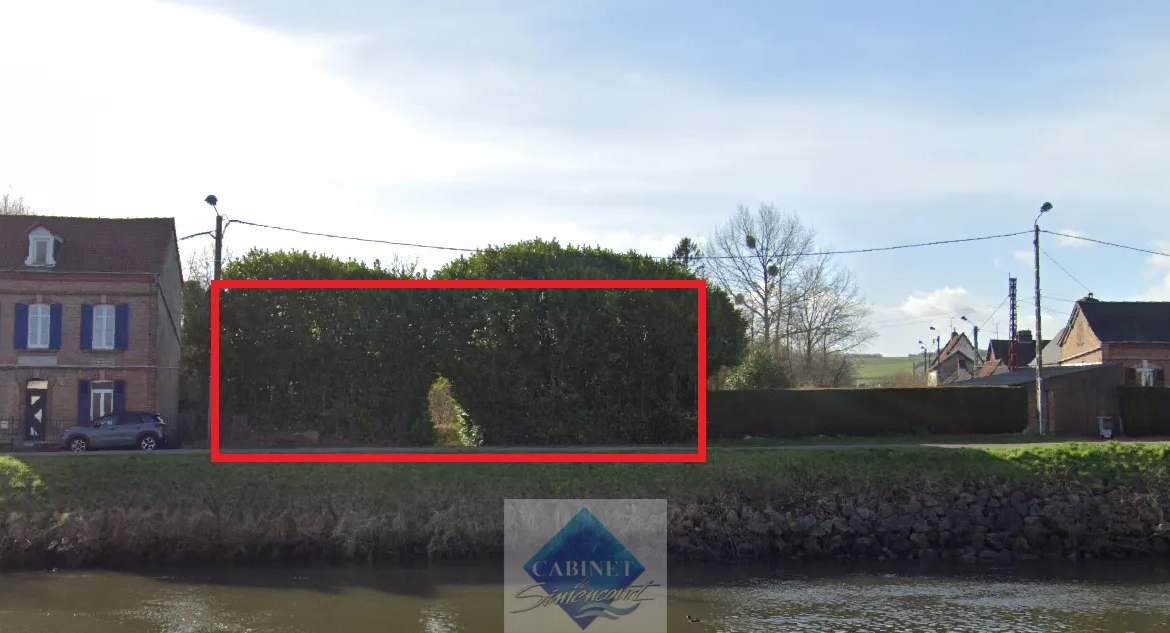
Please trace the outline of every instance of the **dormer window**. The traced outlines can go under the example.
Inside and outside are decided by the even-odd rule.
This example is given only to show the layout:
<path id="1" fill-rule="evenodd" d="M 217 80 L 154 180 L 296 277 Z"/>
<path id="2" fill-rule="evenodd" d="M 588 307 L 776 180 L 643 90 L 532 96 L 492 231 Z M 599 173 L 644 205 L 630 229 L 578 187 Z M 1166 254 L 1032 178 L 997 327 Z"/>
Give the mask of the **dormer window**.
<path id="1" fill-rule="evenodd" d="M 28 257 L 25 263 L 27 266 L 50 267 L 55 265 L 55 245 L 57 238 L 49 231 L 43 227 L 38 227 L 29 233 L 29 250 Z"/>

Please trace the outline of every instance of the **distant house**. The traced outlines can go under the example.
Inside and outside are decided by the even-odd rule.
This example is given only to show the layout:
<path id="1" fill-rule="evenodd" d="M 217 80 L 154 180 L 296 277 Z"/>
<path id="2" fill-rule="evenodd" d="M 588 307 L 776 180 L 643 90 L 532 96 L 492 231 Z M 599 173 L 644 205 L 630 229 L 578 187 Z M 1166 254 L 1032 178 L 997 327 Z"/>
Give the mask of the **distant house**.
<path id="1" fill-rule="evenodd" d="M 989 342 L 986 355 L 986 359 L 976 377 L 984 377 L 1001 374 L 1009 371 L 1010 359 L 1011 339 L 994 339 Z M 1035 365 L 1036 344 L 1031 330 L 1022 330 L 1017 333 L 1016 342 L 1016 368 L 1019 369 Z M 1048 349 L 1051 341 L 1046 340 L 1041 343 L 1042 349 Z M 1055 360 L 1050 362 L 1055 365 Z"/>
<path id="2" fill-rule="evenodd" d="M 1076 302 L 1067 325 L 1058 341 L 1061 351 L 1060 365 L 1085 365 L 1117 362 L 1125 366 L 1125 385 L 1166 387 L 1165 370 L 1170 364 L 1170 302 L 1117 302 L 1101 301 L 1090 295 Z"/>
<path id="3" fill-rule="evenodd" d="M 965 334 L 953 331 L 950 339 L 946 345 L 931 364 L 928 373 L 928 385 L 933 386 L 945 385 L 973 378 L 977 370 L 980 360 L 980 355 Z"/>
<path id="4" fill-rule="evenodd" d="M 1053 338 L 1042 343 L 1041 359 L 1045 367 L 1059 365 L 1062 357 L 1061 346 L 1059 342 L 1064 332 L 1063 328 L 1057 331 Z M 1036 364 L 1036 359 L 1034 358 L 1029 362 L 1028 366 L 1034 368 Z"/>

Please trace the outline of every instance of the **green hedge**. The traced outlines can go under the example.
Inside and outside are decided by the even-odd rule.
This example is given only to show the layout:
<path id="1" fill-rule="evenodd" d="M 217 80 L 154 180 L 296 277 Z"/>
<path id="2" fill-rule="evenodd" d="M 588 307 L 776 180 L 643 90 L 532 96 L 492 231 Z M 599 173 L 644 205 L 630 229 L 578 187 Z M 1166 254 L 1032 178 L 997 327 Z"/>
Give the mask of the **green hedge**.
<path id="1" fill-rule="evenodd" d="M 748 435 L 760 437 L 868 436 L 921 433 L 944 434 L 991 434 L 1021 432 L 1026 429 L 1028 420 L 1028 390 L 1015 387 L 932 387 L 926 388 L 786 390 L 736 391 L 709 391 L 707 399 L 708 437 L 714 439 L 738 439 Z"/>
<path id="2" fill-rule="evenodd" d="M 1125 435 L 1134 437 L 1151 436 L 1170 436 L 1170 389 L 1153 387 L 1119 387 L 1120 406 Z"/>

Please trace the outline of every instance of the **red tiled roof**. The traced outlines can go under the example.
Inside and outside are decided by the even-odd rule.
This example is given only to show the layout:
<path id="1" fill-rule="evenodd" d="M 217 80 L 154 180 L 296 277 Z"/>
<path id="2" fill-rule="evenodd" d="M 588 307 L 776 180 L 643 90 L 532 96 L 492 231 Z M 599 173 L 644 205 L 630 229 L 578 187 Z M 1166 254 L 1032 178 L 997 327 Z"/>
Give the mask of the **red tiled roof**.
<path id="1" fill-rule="evenodd" d="M 63 240 L 55 266 L 50 270 L 72 272 L 160 273 L 175 237 L 174 218 L 136 218 L 124 219 L 11 215 L 0 217 L 0 271 L 24 270 L 28 251 L 28 232 L 37 227 L 44 227 Z"/>
<path id="2" fill-rule="evenodd" d="M 993 375 L 998 367 L 1003 363 L 998 359 L 992 359 L 994 360 L 987 361 L 980 369 L 976 375 L 976 377 L 985 377 Z"/>

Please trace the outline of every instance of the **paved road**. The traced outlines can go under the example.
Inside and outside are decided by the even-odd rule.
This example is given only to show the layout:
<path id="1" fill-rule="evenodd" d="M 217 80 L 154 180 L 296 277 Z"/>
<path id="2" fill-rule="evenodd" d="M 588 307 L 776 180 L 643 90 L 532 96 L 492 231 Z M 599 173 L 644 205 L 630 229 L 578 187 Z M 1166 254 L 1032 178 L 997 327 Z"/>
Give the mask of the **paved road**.
<path id="1" fill-rule="evenodd" d="M 935 448 L 1002 449 L 1015 449 L 1053 445 L 1057 442 L 1035 442 L 1031 443 L 880 443 L 858 444 L 808 444 L 748 445 L 709 447 L 709 452 L 726 451 L 781 450 L 815 451 L 821 450 L 901 449 L 926 447 Z M 617 452 L 691 452 L 693 447 L 666 447 L 583 447 L 567 449 L 555 449 L 524 447 L 485 449 L 473 452 L 488 453 L 582 452 L 596 453 Z M 276 449 L 268 451 L 224 451 L 232 452 L 309 453 L 359 453 L 363 452 L 396 453 L 415 453 L 424 452 L 437 454 L 468 453 L 474 451 L 425 451 L 415 448 L 357 449 L 300 448 L 296 449 Z M 72 456 L 83 457 L 93 456 L 139 454 L 138 450 L 116 450 L 81 453 L 61 452 L 34 452 L 0 453 L 23 457 L 53 457 Z M 158 455 L 209 455 L 208 449 L 181 449 L 160 451 Z M 1170 444 L 1170 439 L 1149 440 L 1119 440 L 1125 443 L 1158 444 Z"/>

